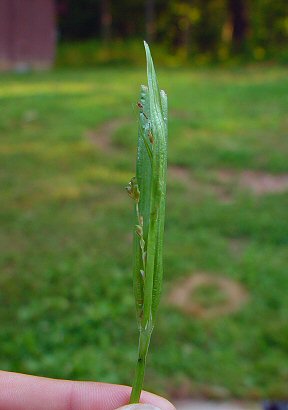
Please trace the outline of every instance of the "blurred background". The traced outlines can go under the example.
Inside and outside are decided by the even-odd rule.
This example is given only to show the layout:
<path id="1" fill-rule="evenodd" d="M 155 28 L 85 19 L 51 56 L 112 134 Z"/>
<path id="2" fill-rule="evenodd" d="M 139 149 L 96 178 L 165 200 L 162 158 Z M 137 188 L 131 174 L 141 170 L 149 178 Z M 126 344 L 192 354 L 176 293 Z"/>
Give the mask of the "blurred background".
<path id="1" fill-rule="evenodd" d="M 214 0 L 168 1 L 58 0 L 0 0 L 0 181 L 1 185 L 0 220 L 0 369 L 46 376 L 131 384 L 136 358 L 137 334 L 132 287 L 132 205 L 124 189 L 134 173 L 137 135 L 137 103 L 140 84 L 146 82 L 143 37 L 149 41 L 158 71 L 159 84 L 168 92 L 170 109 L 169 130 L 169 164 L 165 245 L 165 280 L 162 303 L 149 357 L 145 388 L 172 398 L 206 397 L 220 399 L 235 398 L 255 400 L 265 397 L 287 399 L 288 367 L 288 277 L 287 273 L 288 253 L 288 144 L 287 140 L 288 120 L 288 3 L 284 0 Z"/>

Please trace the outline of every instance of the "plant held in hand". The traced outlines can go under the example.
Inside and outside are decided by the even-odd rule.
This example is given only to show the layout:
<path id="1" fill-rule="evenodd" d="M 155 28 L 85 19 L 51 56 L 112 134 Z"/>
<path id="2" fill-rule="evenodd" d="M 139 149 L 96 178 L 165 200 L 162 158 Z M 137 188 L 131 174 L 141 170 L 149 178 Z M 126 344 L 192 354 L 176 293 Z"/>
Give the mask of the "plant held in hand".
<path id="1" fill-rule="evenodd" d="M 132 178 L 127 188 L 128 193 L 135 203 L 134 265 L 133 270 L 134 290 L 136 305 L 136 311 L 139 330 L 139 337 L 138 358 L 134 382 L 130 399 L 130 403 L 138 403 L 142 389 L 147 355 L 161 293 L 163 269 L 163 241 L 165 210 L 166 188 L 167 152 L 167 96 L 163 90 L 159 90 L 153 62 L 148 44 L 144 42 L 147 61 L 147 67 L 148 87 L 141 86 L 140 102 L 138 102 L 139 116 L 138 144 L 136 166 L 136 177 Z"/>

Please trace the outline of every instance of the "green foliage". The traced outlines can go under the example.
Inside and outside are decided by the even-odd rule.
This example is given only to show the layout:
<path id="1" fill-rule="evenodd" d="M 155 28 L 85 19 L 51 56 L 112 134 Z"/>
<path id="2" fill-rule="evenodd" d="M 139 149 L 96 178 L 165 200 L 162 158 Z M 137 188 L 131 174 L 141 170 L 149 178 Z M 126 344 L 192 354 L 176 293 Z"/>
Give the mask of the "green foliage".
<path id="1" fill-rule="evenodd" d="M 283 63 L 288 62 L 287 44 L 288 38 L 288 8 L 286 0 L 257 0 L 253 1 L 243 0 L 196 0 L 192 2 L 187 0 L 159 0 L 155 2 L 152 24 L 154 36 L 153 41 L 153 48 L 158 47 L 157 55 L 164 64 L 170 66 L 177 66 L 185 64 L 207 64 L 214 63 L 275 60 Z M 143 13 L 146 3 L 139 0 L 124 0 L 120 3 L 115 1 L 105 2 L 111 4 L 107 8 L 111 22 L 111 43 L 101 42 L 101 20 L 106 21 L 101 15 L 100 3 L 93 0 L 83 0 L 80 7 L 78 0 L 69 0 L 68 12 L 59 21 L 60 38 L 65 41 L 84 41 L 83 45 L 73 43 L 60 45 L 58 63 L 62 65 L 88 65 L 108 63 L 124 63 L 142 65 L 143 61 L 142 51 L 138 44 L 140 39 L 146 38 L 147 13 Z"/>
<path id="2" fill-rule="evenodd" d="M 145 59 L 141 45 L 141 41 L 137 40 L 118 40 L 118 39 L 106 44 L 96 40 L 91 40 L 80 42 L 60 43 L 57 50 L 56 63 L 56 67 L 95 67 L 112 65 L 125 66 L 137 66 L 142 67 L 145 63 Z M 180 66 L 187 63 L 187 58 L 180 53 L 171 52 L 165 45 L 156 44 L 152 46 L 157 56 L 157 61 L 159 65 L 170 67 Z"/>
<path id="3" fill-rule="evenodd" d="M 135 91 L 144 80 L 143 70 L 105 68 L 96 70 L 63 71 L 25 75 L 2 75 L 0 87 L 1 104 L 0 119 L 1 140 L 0 151 L 1 173 L 0 252 L 0 369 L 47 376 L 130 384 L 136 352 L 136 332 L 131 273 L 131 232 L 135 223 L 123 187 L 133 174 L 135 165 L 135 110 L 131 107 L 138 97 Z M 179 386 L 186 386 L 187 394 L 230 395 L 244 398 L 287 397 L 287 332 L 288 290 L 287 269 L 288 191 L 257 195 L 234 181 L 217 181 L 217 172 L 224 171 L 239 174 L 248 169 L 256 173 L 287 174 L 287 126 L 288 82 L 286 69 L 274 67 L 253 68 L 157 71 L 169 98 L 169 158 L 170 173 L 167 190 L 167 221 L 165 229 L 165 281 L 159 319 L 153 335 L 146 382 L 146 389 L 169 395 Z M 188 316 L 168 304 L 167 295 L 179 280 L 197 272 L 209 272 L 237 280 L 248 290 L 249 302 L 237 313 L 208 320 Z M 125 119 L 118 129 L 101 125 L 115 123 L 118 117 Z M 110 141 L 103 137 L 104 131 L 114 133 Z M 115 143 L 121 138 L 121 146 Z"/>

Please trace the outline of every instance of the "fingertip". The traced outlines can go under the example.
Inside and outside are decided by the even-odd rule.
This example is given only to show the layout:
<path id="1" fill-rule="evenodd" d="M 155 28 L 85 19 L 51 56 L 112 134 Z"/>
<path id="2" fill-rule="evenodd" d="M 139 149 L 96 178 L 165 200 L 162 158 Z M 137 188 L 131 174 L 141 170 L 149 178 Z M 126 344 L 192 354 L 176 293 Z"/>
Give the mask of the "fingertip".
<path id="1" fill-rule="evenodd" d="M 170 403 L 169 402 L 167 403 L 171 406 L 169 407 L 165 406 L 160 408 L 155 406 L 151 404 L 140 404 L 142 403 L 136 404 L 132 404 L 121 407 L 115 410 L 156 410 L 171 409 L 176 410 L 174 406 Z"/>
<path id="2" fill-rule="evenodd" d="M 143 391 L 141 395 L 140 402 L 146 404 L 151 404 L 157 407 L 161 410 L 176 410 L 176 409 L 172 403 L 166 399 L 155 394 L 144 391 Z"/>
<path id="3" fill-rule="evenodd" d="M 148 404 L 133 404 L 125 406 L 115 410 L 162 410 L 158 408 L 160 407 L 156 407 L 152 405 Z"/>

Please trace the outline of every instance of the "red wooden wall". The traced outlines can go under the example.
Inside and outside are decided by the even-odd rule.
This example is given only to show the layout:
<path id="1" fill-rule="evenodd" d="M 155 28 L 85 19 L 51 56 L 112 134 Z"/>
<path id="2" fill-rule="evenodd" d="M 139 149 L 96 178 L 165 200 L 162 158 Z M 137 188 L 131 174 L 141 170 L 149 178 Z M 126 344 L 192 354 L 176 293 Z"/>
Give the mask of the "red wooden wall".
<path id="1" fill-rule="evenodd" d="M 8 69 L 25 70 L 31 68 L 39 69 L 48 68 L 53 64 L 55 48 L 56 35 L 54 1 L 52 0 L 0 0 L 0 69 Z"/>

